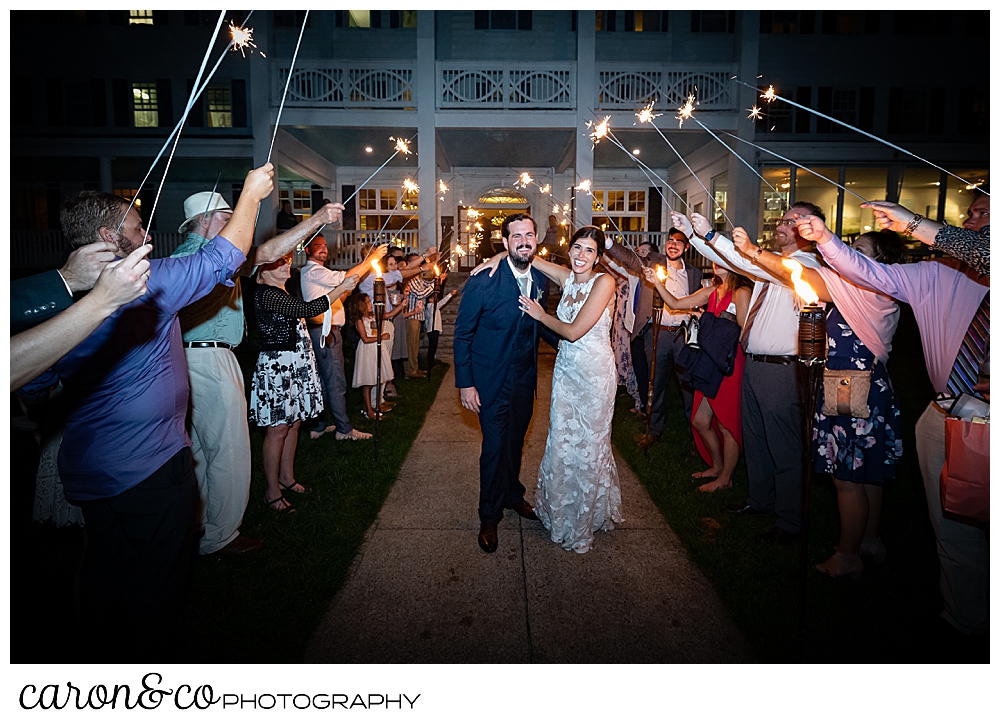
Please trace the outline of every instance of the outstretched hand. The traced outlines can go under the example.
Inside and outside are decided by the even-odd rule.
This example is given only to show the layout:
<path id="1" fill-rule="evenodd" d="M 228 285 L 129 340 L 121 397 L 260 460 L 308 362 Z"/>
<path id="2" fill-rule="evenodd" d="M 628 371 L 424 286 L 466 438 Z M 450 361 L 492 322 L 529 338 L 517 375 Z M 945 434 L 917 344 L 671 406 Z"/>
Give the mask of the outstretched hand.
<path id="1" fill-rule="evenodd" d="M 377 245 L 370 250 L 365 258 L 364 264 L 369 267 L 372 261 L 379 261 L 386 255 L 388 248 L 388 243 L 384 243 Z"/>
<path id="2" fill-rule="evenodd" d="M 261 201 L 269 196 L 273 189 L 273 184 L 274 166 L 269 162 L 259 168 L 251 170 L 246 177 L 242 193 L 247 195 L 252 199 L 257 202 Z"/>
<path id="3" fill-rule="evenodd" d="M 145 244 L 136 249 L 123 259 L 108 263 L 100 274 L 91 294 L 95 299 L 113 310 L 144 295 L 147 290 L 150 264 L 146 257 L 153 248 L 151 244 Z"/>
<path id="4" fill-rule="evenodd" d="M 759 247 L 756 243 L 751 240 L 746 230 L 741 227 L 735 227 L 732 233 L 734 246 L 743 254 L 753 259 L 756 255 Z"/>
<path id="5" fill-rule="evenodd" d="M 670 212 L 672 226 L 680 230 L 690 239 L 694 233 L 691 222 L 686 216 L 676 211 L 672 211 Z"/>
<path id="6" fill-rule="evenodd" d="M 886 201 L 874 201 L 861 204 L 860 208 L 871 208 L 875 219 L 881 228 L 903 233 L 914 216 L 913 212 L 898 204 Z"/>
<path id="7" fill-rule="evenodd" d="M 806 240 L 822 244 L 828 242 L 833 236 L 832 232 L 827 228 L 823 220 L 816 216 L 812 215 L 796 216 L 796 224 L 799 235 Z"/>
<path id="8" fill-rule="evenodd" d="M 507 252 L 501 252 L 487 259 L 482 262 L 470 272 L 470 276 L 474 276 L 485 270 L 489 269 L 489 276 L 492 278 L 501 261 L 507 256 Z"/>
<path id="9" fill-rule="evenodd" d="M 703 238 L 713 230 L 712 226 L 705 216 L 704 216 L 696 212 L 691 214 L 691 220 L 694 230 L 699 236 Z"/>

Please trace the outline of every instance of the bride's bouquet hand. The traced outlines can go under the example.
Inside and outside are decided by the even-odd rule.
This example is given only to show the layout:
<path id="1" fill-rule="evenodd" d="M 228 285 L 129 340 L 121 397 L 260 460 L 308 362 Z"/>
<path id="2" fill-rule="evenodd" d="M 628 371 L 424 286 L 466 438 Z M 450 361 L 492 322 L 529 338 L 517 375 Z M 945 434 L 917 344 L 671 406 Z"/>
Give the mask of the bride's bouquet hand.
<path id="1" fill-rule="evenodd" d="M 519 305 L 520 309 L 531 317 L 536 320 L 540 320 L 546 313 L 543 307 L 535 300 L 520 294 L 519 299 Z"/>
<path id="2" fill-rule="evenodd" d="M 478 274 L 483 271 L 489 269 L 489 276 L 492 278 L 501 261 L 506 258 L 508 252 L 502 252 L 487 259 L 482 262 L 470 272 L 470 277 Z"/>

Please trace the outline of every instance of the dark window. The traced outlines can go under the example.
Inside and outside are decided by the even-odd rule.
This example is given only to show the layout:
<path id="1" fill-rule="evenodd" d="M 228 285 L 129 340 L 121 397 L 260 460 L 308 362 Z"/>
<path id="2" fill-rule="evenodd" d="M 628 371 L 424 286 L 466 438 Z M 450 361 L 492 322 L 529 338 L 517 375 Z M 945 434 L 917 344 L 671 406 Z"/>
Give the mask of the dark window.
<path id="1" fill-rule="evenodd" d="M 978 87 L 976 88 L 961 88 L 959 94 L 959 132 L 965 134 L 989 134 L 989 92 L 988 87 Z"/>
<path id="2" fill-rule="evenodd" d="M 370 27 L 375 28 L 382 28 L 382 12 L 378 10 L 374 10 L 369 12 L 369 19 Z"/>
<path id="3" fill-rule="evenodd" d="M 596 31 L 600 31 L 615 32 L 616 28 L 616 11 L 603 11 L 599 10 L 595 12 L 595 27 Z"/>
<path id="4" fill-rule="evenodd" d="M 33 126 L 32 107 L 32 81 L 28 77 L 14 76 L 11 79 L 11 100 L 10 105 L 12 126 Z"/>
<path id="5" fill-rule="evenodd" d="M 875 87 L 862 87 L 860 93 L 858 127 L 862 130 L 870 132 L 874 132 Z"/>
<path id="6" fill-rule="evenodd" d="M 840 11 L 822 11 L 822 34 L 843 35 L 859 35 L 865 33 L 866 12 L 859 10 L 844 10 Z"/>
<path id="7" fill-rule="evenodd" d="M 532 11 L 522 10 L 477 10 L 474 14 L 474 29 L 511 30 L 532 30 Z"/>
<path id="8" fill-rule="evenodd" d="M 946 35 L 950 33 L 951 11 L 912 10 L 910 11 L 895 11 L 893 15 L 893 34 L 898 35 Z"/>
<path id="9" fill-rule="evenodd" d="M 202 128 L 205 124 L 204 101 L 204 93 L 195 100 L 189 113 L 186 123 L 188 127 L 195 128 Z M 185 99 L 190 98 L 194 84 L 194 80 L 190 78 L 186 80 L 186 94 Z"/>
<path id="10" fill-rule="evenodd" d="M 62 126 L 64 123 L 64 111 L 62 93 L 62 84 L 60 79 L 50 78 L 45 81 L 47 108 L 47 121 L 49 126 Z"/>
<path id="11" fill-rule="evenodd" d="M 757 131 L 761 133 L 791 133 L 793 129 L 793 118 L 792 107 L 780 100 L 776 100 L 769 103 L 762 103 L 760 107 L 762 112 L 761 117 L 755 121 Z"/>
<path id="12" fill-rule="evenodd" d="M 66 81 L 65 86 L 65 111 L 66 125 L 71 126 L 86 127 L 92 125 L 92 107 L 93 103 L 91 83 L 87 81 Z"/>
<path id="13" fill-rule="evenodd" d="M 765 34 L 810 34 L 814 32 L 815 11 L 781 10 L 761 10 L 760 15 L 760 33 Z"/>
<path id="14" fill-rule="evenodd" d="M 831 87 L 827 86 L 818 88 L 818 111 L 822 113 L 852 126 L 857 126 L 857 93 L 853 90 L 836 90 Z M 816 133 L 842 133 L 848 131 L 845 127 L 823 118 L 817 116 Z"/>
<path id="15" fill-rule="evenodd" d="M 649 231 L 655 232 L 661 231 L 661 192 L 659 188 L 655 187 L 649 187 L 647 196 L 648 200 L 648 213 L 647 218 Z"/>
<path id="16" fill-rule="evenodd" d="M 800 109 L 795 109 L 795 133 L 810 133 L 810 128 L 811 120 L 813 116 L 811 112 Z M 800 106 L 811 107 L 811 86 L 800 86 L 796 88 L 796 101 Z"/>
<path id="17" fill-rule="evenodd" d="M 698 11 L 694 9 L 691 13 L 691 33 L 733 33 L 735 28 L 736 12 L 723 10 Z"/>
<path id="18" fill-rule="evenodd" d="M 922 134 L 928 132 L 928 120 L 929 98 L 927 89 L 894 87 L 890 89 L 888 129 L 890 133 L 901 134 Z"/>
<path id="19" fill-rule="evenodd" d="M 305 16 L 305 10 L 274 10 L 274 23 L 276 27 L 292 27 L 301 28 Z M 311 27 L 312 19 L 311 13 L 306 23 L 307 28 Z M 369 11 L 362 11 L 366 13 Z"/>
<path id="20" fill-rule="evenodd" d="M 171 79 L 158 79 L 156 83 L 157 92 L 159 107 L 159 123 L 160 127 L 172 127 L 174 124 L 172 109 Z"/>
<path id="21" fill-rule="evenodd" d="M 578 11 L 574 10 L 575 11 L 571 11 L 571 32 L 576 32 L 578 24 Z"/>
<path id="22" fill-rule="evenodd" d="M 232 124 L 234 128 L 245 128 L 248 126 L 247 119 L 247 109 L 246 82 L 244 79 L 234 79 L 231 81 L 232 97 Z"/>
<path id="23" fill-rule="evenodd" d="M 357 228 L 357 199 L 355 196 L 355 185 L 342 185 L 341 198 L 350 200 L 345 205 L 342 215 L 342 228 L 346 230 L 353 230 Z"/>
<path id="24" fill-rule="evenodd" d="M 667 11 L 653 10 L 637 10 L 633 11 L 625 11 L 625 32 L 665 32 L 668 30 L 667 25 Z"/>
<path id="25" fill-rule="evenodd" d="M 127 79 L 115 78 L 112 81 L 112 97 L 114 117 L 114 125 L 118 127 L 127 127 L 131 125 L 130 120 L 132 109 L 132 89 Z"/>

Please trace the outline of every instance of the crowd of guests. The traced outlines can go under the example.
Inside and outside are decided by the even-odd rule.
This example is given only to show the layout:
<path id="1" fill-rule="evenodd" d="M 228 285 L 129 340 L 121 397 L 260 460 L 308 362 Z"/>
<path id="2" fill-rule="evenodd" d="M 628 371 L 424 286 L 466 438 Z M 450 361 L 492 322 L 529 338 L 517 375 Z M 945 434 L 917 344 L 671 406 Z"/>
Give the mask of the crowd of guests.
<path id="1" fill-rule="evenodd" d="M 342 204 L 326 203 L 307 219 L 296 220 L 264 243 L 253 246 L 258 204 L 273 192 L 272 165 L 250 171 L 235 209 L 217 192 L 196 193 L 184 201 L 183 242 L 169 259 L 146 259 L 152 247 L 139 215 L 127 198 L 86 190 L 66 201 L 59 212 L 63 230 L 74 249 L 63 268 L 11 283 L 11 387 L 23 400 L 48 407 L 47 419 L 55 418 L 40 464 L 38 491 L 52 497 L 41 509 L 69 511 L 53 520 L 83 524 L 87 538 L 79 595 L 84 651 L 90 660 L 180 660 L 181 616 L 195 554 L 242 555 L 262 549 L 265 541 L 239 533 L 249 499 L 252 465 L 264 468 L 264 503 L 282 516 L 295 510 L 289 495 L 307 492 L 294 473 L 300 426 L 310 425 L 310 440 L 333 432 L 337 441 L 363 441 L 373 434 L 354 428 L 348 415 L 344 331 L 355 345 L 353 385 L 364 390 L 364 417 L 373 418 L 390 410 L 394 376 L 426 376 L 418 361 L 422 324 L 426 324 L 431 366 L 441 325 L 439 310 L 453 295 L 440 296 L 445 273 L 435 283 L 433 247 L 422 256 L 383 244 L 372 248 L 361 263 L 345 272 L 327 268 L 328 247 L 319 230 L 341 218 Z M 373 315 L 373 263 L 384 264 L 386 289 L 381 388 L 375 388 L 377 354 Z M 260 344 L 248 399 L 234 349 L 245 340 L 248 321 Z M 265 429 L 261 460 L 251 456 L 249 422 Z M 304 244 L 308 263 L 292 276 L 293 251 Z M 393 353 L 393 330 L 398 330 L 402 354 Z M 410 366 L 396 373 L 393 358 Z"/>
<path id="2" fill-rule="evenodd" d="M 693 477 L 714 479 L 697 488 L 705 493 L 729 487 L 741 451 L 745 458 L 750 491 L 745 502 L 724 507 L 730 514 L 772 517 L 775 525 L 760 538 L 781 546 L 802 541 L 803 480 L 807 466 L 834 479 L 841 531 L 832 555 L 814 567 L 831 578 L 860 578 L 866 557 L 884 562 L 888 551 L 879 534 L 884 486 L 894 480 L 903 452 L 898 395 L 886 367 L 903 302 L 912 308 L 920 333 L 928 374 L 936 394 L 916 426 L 916 450 L 939 555 L 944 621 L 960 634 L 982 634 L 988 630 L 988 524 L 943 512 L 940 483 L 945 462 L 945 418 L 952 402 L 963 393 L 989 402 L 989 192 L 976 189 L 962 229 L 931 221 L 892 202 L 866 202 L 881 229 L 861 234 L 848 246 L 832 233 L 819 206 L 796 200 L 777 222 L 772 251 L 759 246 L 743 228 L 734 228 L 729 239 L 700 215 L 673 212 L 663 254 L 649 241 L 632 250 L 608 239 L 605 265 L 620 278 L 615 330 L 613 334 L 620 383 L 635 397 L 633 412 L 648 418 L 643 445 L 653 444 L 662 436 L 668 379 L 675 375 L 697 450 L 709 467 Z M 815 398 L 799 359 L 799 314 L 805 302 L 795 291 L 793 276 L 811 285 L 824 309 L 827 339 L 825 365 L 841 387 L 818 384 Z M 952 256 L 918 263 L 902 263 L 904 235 Z M 683 259 L 690 245 L 712 265 L 713 276 L 702 284 L 701 272 Z M 653 293 L 663 299 L 663 312 L 654 313 Z M 807 409 L 814 415 L 806 426 Z"/>

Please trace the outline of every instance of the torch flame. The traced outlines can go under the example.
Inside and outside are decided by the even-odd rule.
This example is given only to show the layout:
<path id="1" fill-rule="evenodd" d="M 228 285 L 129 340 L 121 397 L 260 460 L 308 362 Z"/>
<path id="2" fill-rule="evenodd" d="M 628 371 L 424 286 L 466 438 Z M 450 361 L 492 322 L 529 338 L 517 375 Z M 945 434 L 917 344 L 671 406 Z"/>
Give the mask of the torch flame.
<path id="1" fill-rule="evenodd" d="M 662 265 L 656 265 L 655 270 L 656 275 L 660 282 L 662 283 L 666 281 L 668 277 L 667 273 Z"/>
<path id="2" fill-rule="evenodd" d="M 380 266 L 377 260 L 372 260 L 371 265 L 375 273 L 376 279 L 382 279 L 382 271 Z"/>
<path id="3" fill-rule="evenodd" d="M 816 304 L 819 300 L 818 296 L 811 286 L 802 279 L 803 266 L 799 262 L 793 259 L 782 259 L 782 264 L 791 271 L 792 282 L 796 293 L 806 304 Z"/>
<path id="4" fill-rule="evenodd" d="M 441 272 L 437 264 L 433 265 L 434 274 L 435 276 L 439 276 Z"/>

